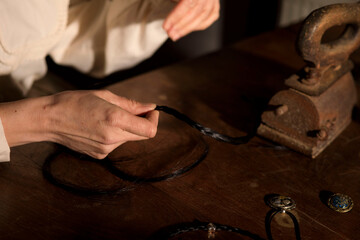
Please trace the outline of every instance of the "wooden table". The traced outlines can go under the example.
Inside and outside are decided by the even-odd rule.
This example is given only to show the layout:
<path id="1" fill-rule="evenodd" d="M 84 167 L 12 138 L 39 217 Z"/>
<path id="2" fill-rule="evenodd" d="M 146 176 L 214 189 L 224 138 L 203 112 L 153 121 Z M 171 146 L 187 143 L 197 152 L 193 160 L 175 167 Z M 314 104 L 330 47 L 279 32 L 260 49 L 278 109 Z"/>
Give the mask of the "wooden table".
<path id="1" fill-rule="evenodd" d="M 270 209 L 263 199 L 272 194 L 280 194 L 292 197 L 298 206 L 292 211 L 298 217 L 302 239 L 357 239 L 360 235 L 360 160 L 360 124 L 356 120 L 315 160 L 288 149 L 279 147 L 255 135 L 248 144 L 236 146 L 218 142 L 200 135 L 194 130 L 170 116 L 160 113 L 159 134 L 152 140 L 123 145 L 113 153 L 114 158 L 121 156 L 134 157 L 123 165 L 126 170 L 141 175 L 144 169 L 158 174 L 159 169 L 168 171 L 167 167 L 178 167 L 199 157 L 206 141 L 210 150 L 205 160 L 195 168 L 180 177 L 156 183 L 131 184 L 115 178 L 98 164 L 81 161 L 62 152 L 54 171 L 61 177 L 63 173 L 70 179 L 76 179 L 85 184 L 100 184 L 108 186 L 119 184 L 126 187 L 126 191 L 116 195 L 86 196 L 75 194 L 53 185 L 44 178 L 41 171 L 44 161 L 59 148 L 52 143 L 39 143 L 13 148 L 10 163 L 0 164 L 0 239 L 146 239 L 159 230 L 175 224 L 195 221 L 220 223 L 239 228 L 266 239 L 265 218 Z M 233 136 L 245 135 L 257 126 L 261 114 L 271 96 L 284 87 L 283 82 L 290 75 L 303 66 L 303 60 L 295 53 L 294 44 L 297 33 L 295 27 L 267 33 L 240 42 L 231 47 L 204 57 L 159 69 L 107 87 L 113 92 L 137 100 L 170 106 L 186 114 L 204 125 Z M 328 208 L 323 202 L 322 195 L 328 191 L 344 193 L 351 196 L 355 203 L 353 210 L 345 214 L 338 213 Z M 279 215 L 272 222 L 273 239 L 295 239 L 293 225 L 287 216 Z M 218 233 L 217 239 L 252 239 L 238 234 Z"/>

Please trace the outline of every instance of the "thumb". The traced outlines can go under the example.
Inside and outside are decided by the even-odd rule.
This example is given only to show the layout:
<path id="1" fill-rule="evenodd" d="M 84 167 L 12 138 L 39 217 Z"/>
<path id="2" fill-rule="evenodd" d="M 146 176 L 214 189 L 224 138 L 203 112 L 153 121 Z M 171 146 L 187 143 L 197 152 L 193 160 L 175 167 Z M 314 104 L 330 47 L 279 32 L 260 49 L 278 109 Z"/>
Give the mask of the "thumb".
<path id="1" fill-rule="evenodd" d="M 157 104 L 153 103 L 141 103 L 137 101 L 113 94 L 113 93 L 107 90 L 101 90 L 96 92 L 96 95 L 101 98 L 121 108 L 134 115 L 142 115 L 155 109 Z"/>

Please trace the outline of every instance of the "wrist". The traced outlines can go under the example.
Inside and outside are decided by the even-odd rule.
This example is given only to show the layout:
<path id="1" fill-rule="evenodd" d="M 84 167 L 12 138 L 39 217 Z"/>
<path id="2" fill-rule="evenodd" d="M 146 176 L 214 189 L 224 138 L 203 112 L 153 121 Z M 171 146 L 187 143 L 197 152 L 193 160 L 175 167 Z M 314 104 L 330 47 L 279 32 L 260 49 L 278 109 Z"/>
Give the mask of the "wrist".
<path id="1" fill-rule="evenodd" d="M 21 145 L 34 142 L 49 141 L 51 138 L 48 108 L 52 103 L 52 96 L 45 96 L 47 97 L 31 98 L 13 102 L 4 103 L 0 104 L 0 117 L 2 121 L 6 139 L 10 147 Z"/>

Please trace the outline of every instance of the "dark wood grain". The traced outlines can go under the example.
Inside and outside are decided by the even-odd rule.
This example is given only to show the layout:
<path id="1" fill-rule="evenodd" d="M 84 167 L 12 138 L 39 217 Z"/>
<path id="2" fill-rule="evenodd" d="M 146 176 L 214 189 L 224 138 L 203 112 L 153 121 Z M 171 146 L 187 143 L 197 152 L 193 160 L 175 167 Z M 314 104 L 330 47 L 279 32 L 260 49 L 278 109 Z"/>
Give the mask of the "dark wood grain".
<path id="1" fill-rule="evenodd" d="M 12 149 L 11 163 L 0 164 L 0 239 L 146 239 L 159 230 L 175 224 L 197 220 L 225 224 L 244 229 L 265 239 L 265 216 L 270 209 L 263 199 L 270 194 L 281 194 L 293 197 L 298 207 L 293 211 L 299 221 L 302 239 L 357 239 L 360 234 L 360 215 L 358 205 L 360 201 L 360 167 L 359 163 L 360 123 L 355 120 L 317 159 L 312 159 L 256 136 L 246 145 L 233 146 L 199 136 L 197 132 L 173 118 L 160 113 L 159 134 L 154 140 L 123 145 L 113 154 L 120 156 L 144 153 L 124 166 L 128 171 L 149 175 L 158 168 L 180 166 L 199 154 L 195 151 L 188 159 L 181 150 L 189 152 L 200 138 L 205 139 L 210 149 L 208 156 L 199 166 L 180 177 L 161 182 L 137 184 L 123 183 L 129 189 L 116 195 L 86 197 L 69 192 L 51 184 L 42 175 L 41 168 L 46 158 L 59 148 L 51 143 L 32 144 Z M 119 95 L 146 102 L 154 102 L 175 108 L 201 123 L 223 133 L 234 136 L 244 136 L 257 126 L 261 114 L 271 96 L 284 87 L 283 80 L 303 66 L 303 62 L 295 52 L 296 27 L 268 33 L 240 42 L 230 47 L 204 57 L 170 66 L 113 85 L 107 88 Z M 64 153 L 56 166 L 58 173 L 67 173 L 70 180 L 78 177 L 81 183 L 90 184 L 99 179 L 110 185 L 119 180 L 108 176 L 106 171 L 96 171 L 97 166 L 89 166 L 87 162 L 71 162 Z M 350 195 L 355 203 L 354 210 L 345 214 L 339 214 L 327 208 L 320 198 L 323 191 L 340 192 Z M 279 215 L 272 222 L 273 239 L 295 239 L 292 225 L 289 218 Z M 251 239 L 245 237 L 219 233 L 219 239 Z M 142 171 L 142 164 L 151 172 Z"/>

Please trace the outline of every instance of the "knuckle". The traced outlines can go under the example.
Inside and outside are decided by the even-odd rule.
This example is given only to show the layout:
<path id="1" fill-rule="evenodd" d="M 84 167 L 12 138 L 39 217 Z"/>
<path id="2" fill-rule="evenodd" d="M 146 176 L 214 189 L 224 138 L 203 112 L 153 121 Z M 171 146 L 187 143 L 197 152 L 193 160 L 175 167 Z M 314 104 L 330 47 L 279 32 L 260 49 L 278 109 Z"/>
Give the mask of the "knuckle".
<path id="1" fill-rule="evenodd" d="M 148 128 L 148 130 L 147 137 L 150 138 L 154 138 L 156 135 L 157 131 L 157 127 L 152 125 L 152 126 Z"/>
<path id="2" fill-rule="evenodd" d="M 118 122 L 120 117 L 117 110 L 116 109 L 111 107 L 106 110 L 105 111 L 105 119 L 106 125 L 114 126 Z"/>
<path id="3" fill-rule="evenodd" d="M 113 142 L 111 138 L 111 137 L 107 135 L 103 135 L 102 137 L 101 135 L 101 143 L 105 145 L 113 144 L 111 143 Z"/>
<path id="4" fill-rule="evenodd" d="M 104 155 L 108 155 L 112 150 L 111 146 L 107 145 L 102 145 L 100 148 L 100 154 Z"/>
<path id="5" fill-rule="evenodd" d="M 93 148 L 92 151 L 88 151 L 87 154 L 88 155 L 93 158 L 96 159 L 100 159 L 98 160 L 106 158 L 108 155 L 109 154 L 101 150 L 101 147 L 95 147 L 97 148 Z"/>
<path id="6" fill-rule="evenodd" d="M 100 159 L 99 160 L 106 158 L 108 154 L 98 153 L 95 153 L 91 154 L 91 158 L 92 157 L 96 159 Z"/>
<path id="7" fill-rule="evenodd" d="M 95 94 L 96 93 L 100 96 L 107 96 L 111 94 L 111 92 L 110 91 L 105 89 L 100 89 L 102 90 L 95 90 Z"/>
<path id="8" fill-rule="evenodd" d="M 115 143 L 116 139 L 114 138 L 113 134 L 108 131 L 104 131 L 104 132 L 101 136 L 101 144 L 102 144 L 104 145 L 100 148 L 104 153 L 104 151 L 106 152 L 107 151 L 106 147 L 108 146 L 106 145 L 110 145 L 114 143 Z"/>
<path id="9" fill-rule="evenodd" d="M 97 159 L 103 159 L 113 150 L 111 146 L 105 145 L 103 144 L 99 146 L 95 154 Z"/>

